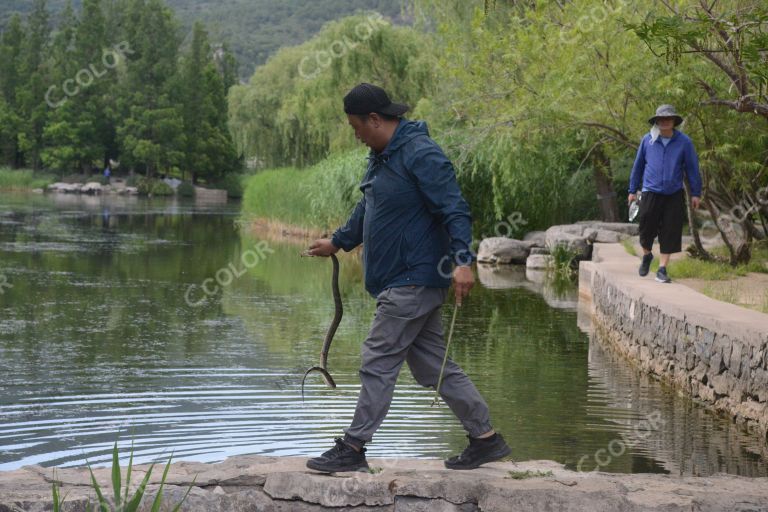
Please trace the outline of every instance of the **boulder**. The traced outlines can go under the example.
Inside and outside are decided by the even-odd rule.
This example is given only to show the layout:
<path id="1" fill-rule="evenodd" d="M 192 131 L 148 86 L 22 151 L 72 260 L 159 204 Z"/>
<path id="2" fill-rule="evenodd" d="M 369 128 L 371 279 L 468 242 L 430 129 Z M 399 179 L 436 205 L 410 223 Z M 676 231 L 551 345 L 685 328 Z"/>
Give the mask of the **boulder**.
<path id="1" fill-rule="evenodd" d="M 540 270 L 549 268 L 552 264 L 552 256 L 544 254 L 530 254 L 526 261 L 526 269 L 536 269 Z"/>
<path id="2" fill-rule="evenodd" d="M 634 223 L 612 222 L 607 222 L 592 220 L 587 220 L 585 221 L 578 221 L 575 225 L 586 226 L 595 229 L 600 229 L 608 231 L 612 231 L 634 236 L 639 234 L 639 225 Z"/>
<path id="3" fill-rule="evenodd" d="M 498 263 L 503 264 L 516 263 L 520 264 L 525 263 L 533 243 L 529 241 L 523 241 L 505 237 L 490 237 L 482 240 L 478 250 L 478 261 L 482 263 Z"/>
<path id="4" fill-rule="evenodd" d="M 533 242 L 533 247 L 546 247 L 546 233 L 543 231 L 533 231 L 525 234 L 523 238 L 523 241 Z"/>
<path id="5" fill-rule="evenodd" d="M 81 187 L 80 192 L 85 193 L 102 193 L 102 185 L 97 182 L 89 182 Z"/>
<path id="6" fill-rule="evenodd" d="M 580 259 L 589 259 L 591 255 L 592 244 L 586 237 L 582 235 L 583 227 L 578 225 L 557 225 L 549 228 L 546 232 L 546 239 L 547 247 L 551 250 L 558 246 L 563 246 L 575 253 L 576 257 Z"/>

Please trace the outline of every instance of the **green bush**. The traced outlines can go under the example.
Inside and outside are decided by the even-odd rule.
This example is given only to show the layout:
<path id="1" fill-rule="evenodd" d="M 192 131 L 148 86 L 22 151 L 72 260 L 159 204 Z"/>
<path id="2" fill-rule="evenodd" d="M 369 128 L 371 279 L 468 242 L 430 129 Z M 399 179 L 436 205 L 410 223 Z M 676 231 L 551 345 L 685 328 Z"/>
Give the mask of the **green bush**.
<path id="1" fill-rule="evenodd" d="M 194 197 L 195 193 L 195 188 L 193 184 L 189 182 L 182 182 L 177 188 L 177 195 L 181 197 Z"/>
<path id="2" fill-rule="evenodd" d="M 170 196 L 174 195 L 174 189 L 169 185 L 161 180 L 154 180 L 151 190 L 152 190 L 152 195 L 157 196 Z"/>
<path id="3" fill-rule="evenodd" d="M 244 193 L 243 176 L 238 173 L 229 173 L 216 183 L 215 188 L 226 189 L 228 198 L 242 198 Z"/>

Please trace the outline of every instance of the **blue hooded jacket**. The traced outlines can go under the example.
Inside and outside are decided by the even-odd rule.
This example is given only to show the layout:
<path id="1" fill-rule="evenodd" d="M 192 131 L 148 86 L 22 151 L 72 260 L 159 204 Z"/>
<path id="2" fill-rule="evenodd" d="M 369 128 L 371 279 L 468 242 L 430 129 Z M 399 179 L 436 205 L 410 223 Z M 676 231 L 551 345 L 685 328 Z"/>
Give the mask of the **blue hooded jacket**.
<path id="1" fill-rule="evenodd" d="M 366 290 L 374 297 L 388 287 L 415 285 L 447 288 L 451 282 L 452 264 L 468 265 L 477 258 L 471 251 L 471 217 L 469 208 L 458 186 L 453 166 L 441 149 L 430 137 L 425 122 L 402 119 L 385 149 L 380 153 L 370 152 L 366 171 L 359 187 L 363 194 L 346 224 L 333 233 L 332 244 L 348 252 L 363 242 L 363 260 Z"/>
<path id="2" fill-rule="evenodd" d="M 683 169 L 689 181 L 692 196 L 701 197 L 702 182 L 699 171 L 698 158 L 693 144 L 690 138 L 678 130 L 674 130 L 671 140 L 665 146 L 659 138 L 651 145 L 650 140 L 650 133 L 645 134 L 640 143 L 630 177 L 629 193 L 634 194 L 642 187 L 642 191 L 650 191 L 667 195 L 673 194 L 683 188 Z"/>

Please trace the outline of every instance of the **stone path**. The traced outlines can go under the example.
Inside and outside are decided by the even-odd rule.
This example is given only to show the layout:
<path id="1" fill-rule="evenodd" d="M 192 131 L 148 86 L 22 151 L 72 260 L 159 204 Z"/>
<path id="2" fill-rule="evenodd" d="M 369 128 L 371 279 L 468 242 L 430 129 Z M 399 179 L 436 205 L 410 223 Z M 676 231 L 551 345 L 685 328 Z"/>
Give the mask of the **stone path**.
<path id="1" fill-rule="evenodd" d="M 768 511 L 768 478 L 747 478 L 720 474 L 709 477 L 678 477 L 650 474 L 615 474 L 571 471 L 552 461 L 505 462 L 493 463 L 472 471 L 453 471 L 444 469 L 440 460 L 410 459 L 370 459 L 374 473 L 322 474 L 306 469 L 304 457 L 237 456 L 215 464 L 180 462 L 173 464 L 164 493 L 170 504 L 176 503 L 194 479 L 194 486 L 182 510 L 197 512 L 282 511 L 396 511 L 400 512 L 539 511 L 656 511 Z M 0 512 L 50 510 L 51 483 L 54 477 L 53 469 L 36 466 L 27 466 L 16 471 L 0 472 Z M 92 497 L 87 469 L 56 469 L 55 479 L 63 484 L 62 493 L 68 495 L 66 511 L 83 511 L 88 497 Z M 98 481 L 109 490 L 110 471 L 107 467 L 94 470 Z M 162 468 L 158 466 L 154 469 L 148 493 L 150 497 L 156 493 Z M 132 482 L 142 479 L 147 466 L 136 466 Z M 152 500 L 146 497 L 141 511 L 148 511 Z M 510 471 L 518 475 L 545 475 L 515 479 Z"/>

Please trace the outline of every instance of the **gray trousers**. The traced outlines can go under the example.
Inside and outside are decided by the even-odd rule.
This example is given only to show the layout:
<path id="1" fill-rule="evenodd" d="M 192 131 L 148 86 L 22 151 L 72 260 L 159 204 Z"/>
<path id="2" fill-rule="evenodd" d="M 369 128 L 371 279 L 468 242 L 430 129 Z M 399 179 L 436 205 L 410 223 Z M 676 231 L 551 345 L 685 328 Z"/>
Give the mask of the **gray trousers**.
<path id="1" fill-rule="evenodd" d="M 364 442 L 369 442 L 384 419 L 390 407 L 396 381 L 402 364 L 406 361 L 416 381 L 423 386 L 436 388 L 439 374 L 445 352 L 441 314 L 441 307 L 447 296 L 448 288 L 430 288 L 422 286 L 404 286 L 385 289 L 377 297 L 376 313 L 371 328 L 362 348 L 362 361 L 359 373 L 362 386 L 351 426 L 343 430 L 346 434 Z M 491 430 L 488 406 L 472 382 L 459 366 L 449 358 L 446 363 L 440 390 L 441 397 L 459 419 L 470 436 L 476 437 Z"/>

